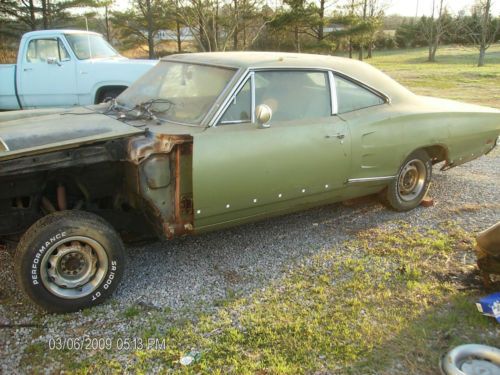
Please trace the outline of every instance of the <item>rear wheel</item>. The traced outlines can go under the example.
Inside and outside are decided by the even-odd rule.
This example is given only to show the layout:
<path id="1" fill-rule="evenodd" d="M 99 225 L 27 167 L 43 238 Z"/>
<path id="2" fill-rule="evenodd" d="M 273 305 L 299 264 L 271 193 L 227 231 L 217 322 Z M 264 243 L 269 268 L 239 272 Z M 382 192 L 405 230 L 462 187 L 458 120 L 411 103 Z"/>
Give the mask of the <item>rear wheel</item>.
<path id="1" fill-rule="evenodd" d="M 96 305 L 110 296 L 120 281 L 124 267 L 124 253 L 122 241 L 114 229 L 103 218 L 90 213 L 78 211 L 64 211 L 51 214 L 42 218 L 26 231 L 18 245 L 15 257 L 15 269 L 18 283 L 33 302 L 50 312 L 69 312 Z"/>
<path id="2" fill-rule="evenodd" d="M 432 173 L 432 164 L 431 159 L 425 151 L 418 150 L 413 153 L 405 160 L 400 168 L 396 177 L 389 185 L 385 193 L 385 201 L 389 207 L 397 211 L 405 211 L 410 210 L 418 206 L 429 189 Z"/>

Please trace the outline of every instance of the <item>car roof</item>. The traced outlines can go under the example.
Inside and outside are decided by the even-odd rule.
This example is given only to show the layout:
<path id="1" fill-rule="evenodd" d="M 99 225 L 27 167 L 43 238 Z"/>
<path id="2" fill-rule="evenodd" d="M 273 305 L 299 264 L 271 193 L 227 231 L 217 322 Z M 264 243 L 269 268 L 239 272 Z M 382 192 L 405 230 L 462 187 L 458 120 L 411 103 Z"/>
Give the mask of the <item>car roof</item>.
<path id="1" fill-rule="evenodd" d="M 286 68 L 299 68 L 312 69 L 319 68 L 332 70 L 354 79 L 386 95 L 392 100 L 403 100 L 408 98 L 413 95 L 410 91 L 379 70 L 369 64 L 353 59 L 323 55 L 297 53 L 277 52 L 255 52 L 245 51 L 243 52 L 216 52 L 192 53 L 172 55 L 162 59 L 164 61 L 178 61 L 212 65 L 230 67 L 239 69 Z"/>
<path id="2" fill-rule="evenodd" d="M 97 35 L 102 35 L 100 34 L 95 32 L 82 30 L 66 29 L 52 29 L 48 30 L 39 30 L 28 32 L 23 35 L 23 39 L 24 38 L 30 37 L 35 35 L 40 36 L 59 34 L 63 33 L 66 34 L 80 34 L 85 33 Z"/>

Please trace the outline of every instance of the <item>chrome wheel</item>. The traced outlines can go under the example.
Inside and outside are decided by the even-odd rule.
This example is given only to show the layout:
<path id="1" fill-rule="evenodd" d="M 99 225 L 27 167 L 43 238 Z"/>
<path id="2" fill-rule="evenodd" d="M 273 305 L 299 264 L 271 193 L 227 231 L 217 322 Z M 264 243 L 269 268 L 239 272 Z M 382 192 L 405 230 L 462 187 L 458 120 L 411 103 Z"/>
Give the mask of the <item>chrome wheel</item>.
<path id="1" fill-rule="evenodd" d="M 42 260 L 40 267 L 40 275 L 42 283 L 49 292 L 59 297 L 67 299 L 74 299 L 83 297 L 88 295 L 97 289 L 104 279 L 108 269 L 108 257 L 106 252 L 102 246 L 96 241 L 87 237 L 76 236 L 66 238 L 56 243 L 48 249 Z"/>
<path id="2" fill-rule="evenodd" d="M 413 159 L 406 163 L 399 174 L 397 190 L 400 198 L 404 201 L 412 201 L 421 194 L 424 188 L 426 180 L 426 168 L 424 162 L 418 159 Z"/>

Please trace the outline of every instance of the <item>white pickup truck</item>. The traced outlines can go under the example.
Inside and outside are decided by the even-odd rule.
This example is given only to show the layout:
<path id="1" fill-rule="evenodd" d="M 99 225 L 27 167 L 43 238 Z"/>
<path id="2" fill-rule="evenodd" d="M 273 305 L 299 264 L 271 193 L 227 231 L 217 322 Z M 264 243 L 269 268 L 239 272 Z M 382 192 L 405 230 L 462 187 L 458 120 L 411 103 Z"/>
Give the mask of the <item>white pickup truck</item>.
<path id="1" fill-rule="evenodd" d="M 17 64 L 0 64 L 0 110 L 7 110 L 96 104 L 108 97 L 115 97 L 139 77 L 156 64 L 157 60 L 131 60 L 122 56 L 99 34 L 93 32 L 70 30 L 45 30 L 26 33 L 22 37 L 18 53 Z"/>

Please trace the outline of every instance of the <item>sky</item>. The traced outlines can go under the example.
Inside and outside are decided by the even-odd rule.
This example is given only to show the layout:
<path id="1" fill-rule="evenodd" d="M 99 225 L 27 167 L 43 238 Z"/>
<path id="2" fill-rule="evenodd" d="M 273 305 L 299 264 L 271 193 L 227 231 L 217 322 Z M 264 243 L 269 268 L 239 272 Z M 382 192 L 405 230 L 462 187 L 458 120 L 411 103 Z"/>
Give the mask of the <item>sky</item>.
<path id="1" fill-rule="evenodd" d="M 386 5 L 386 14 L 398 14 L 406 16 L 414 16 L 431 15 L 433 0 L 379 0 Z M 464 9 L 468 11 L 474 2 L 474 0 L 445 0 L 445 5 L 450 12 L 455 14 Z M 123 9 L 130 5 L 131 0 L 116 0 L 116 9 Z M 492 11 L 493 15 L 500 15 L 500 0 L 492 0 L 494 4 Z M 274 0 L 268 1 L 274 4 Z M 436 7 L 439 0 L 436 0 Z"/>
<path id="2" fill-rule="evenodd" d="M 385 14 L 400 14 L 406 16 L 415 16 L 418 8 L 418 16 L 426 15 L 430 15 L 432 11 L 432 6 L 433 0 L 388 0 L 389 5 Z M 445 4 L 448 10 L 452 13 L 456 13 L 464 9 L 468 11 L 475 2 L 472 0 L 445 0 Z M 493 1 L 494 3 L 494 7 L 491 12 L 496 15 L 500 14 L 500 0 Z M 439 2 L 440 1 L 436 0 L 436 7 Z"/>

